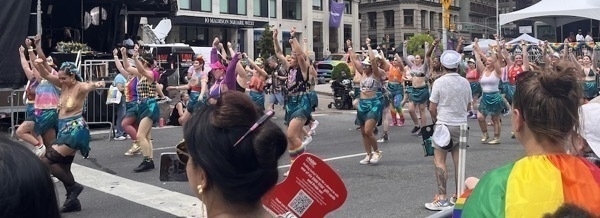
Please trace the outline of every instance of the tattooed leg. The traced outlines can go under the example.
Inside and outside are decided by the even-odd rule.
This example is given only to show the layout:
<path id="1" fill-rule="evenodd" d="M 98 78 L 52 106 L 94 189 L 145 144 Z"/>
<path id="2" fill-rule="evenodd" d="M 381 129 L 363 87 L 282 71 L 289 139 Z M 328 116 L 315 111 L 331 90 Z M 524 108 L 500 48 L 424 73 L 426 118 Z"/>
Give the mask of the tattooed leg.
<path id="1" fill-rule="evenodd" d="M 436 168 L 435 172 L 437 181 L 438 189 L 438 193 L 440 198 L 445 198 L 446 192 L 447 174 L 447 172 L 445 168 L 440 167 L 436 166 Z"/>

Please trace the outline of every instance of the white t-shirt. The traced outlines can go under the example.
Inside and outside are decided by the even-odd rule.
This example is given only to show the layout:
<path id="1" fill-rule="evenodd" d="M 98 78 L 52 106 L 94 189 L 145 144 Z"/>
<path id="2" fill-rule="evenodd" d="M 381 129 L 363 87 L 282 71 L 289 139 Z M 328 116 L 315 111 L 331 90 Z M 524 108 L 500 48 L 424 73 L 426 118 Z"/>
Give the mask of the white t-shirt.
<path id="1" fill-rule="evenodd" d="M 472 102 L 472 94 L 469 82 L 465 78 L 454 72 L 449 72 L 436 80 L 433 84 L 429 101 L 437 104 L 437 124 L 444 124 L 450 126 L 459 126 L 467 123 L 467 118 L 468 114 L 467 109 L 468 104 Z"/>

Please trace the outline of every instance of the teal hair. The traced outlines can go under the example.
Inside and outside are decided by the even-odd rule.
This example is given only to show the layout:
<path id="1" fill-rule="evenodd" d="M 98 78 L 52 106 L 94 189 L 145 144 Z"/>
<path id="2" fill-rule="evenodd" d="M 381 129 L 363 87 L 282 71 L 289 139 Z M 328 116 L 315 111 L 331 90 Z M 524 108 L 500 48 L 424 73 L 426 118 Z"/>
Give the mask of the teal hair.
<path id="1" fill-rule="evenodd" d="M 63 62 L 60 67 L 59 70 L 63 71 L 69 75 L 75 75 L 75 79 L 80 82 L 83 81 L 82 76 L 81 78 L 81 73 L 74 62 Z"/>

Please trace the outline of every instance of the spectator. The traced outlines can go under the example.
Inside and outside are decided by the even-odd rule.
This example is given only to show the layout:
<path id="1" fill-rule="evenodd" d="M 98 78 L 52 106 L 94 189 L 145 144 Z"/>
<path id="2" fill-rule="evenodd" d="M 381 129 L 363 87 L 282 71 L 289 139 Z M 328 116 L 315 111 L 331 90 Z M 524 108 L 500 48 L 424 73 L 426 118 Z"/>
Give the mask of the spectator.
<path id="1" fill-rule="evenodd" d="M 190 98 L 187 92 L 181 92 L 180 95 L 180 101 L 176 103 L 175 107 L 173 108 L 169 117 L 169 120 L 168 125 L 179 126 L 181 126 L 183 122 L 182 122 L 181 118 L 183 117 L 184 112 L 185 112 Z"/>

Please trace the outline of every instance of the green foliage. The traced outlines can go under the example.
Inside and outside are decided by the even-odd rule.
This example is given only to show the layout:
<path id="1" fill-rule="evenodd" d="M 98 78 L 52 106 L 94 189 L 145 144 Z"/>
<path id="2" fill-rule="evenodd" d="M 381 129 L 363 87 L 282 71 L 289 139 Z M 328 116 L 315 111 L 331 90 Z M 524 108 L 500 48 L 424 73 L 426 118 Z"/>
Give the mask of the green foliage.
<path id="1" fill-rule="evenodd" d="M 428 42 L 431 46 L 432 42 L 433 44 L 434 38 L 427 34 L 417 34 L 410 38 L 409 39 L 407 46 L 407 51 L 409 55 L 419 55 L 422 57 L 424 57 L 426 51 L 425 50 L 425 42 Z"/>
<path id="2" fill-rule="evenodd" d="M 334 67 L 332 71 L 331 78 L 333 80 L 335 80 L 339 78 L 350 78 L 350 69 L 346 63 L 340 63 Z"/>
<path id="3" fill-rule="evenodd" d="M 265 60 L 270 57 L 270 56 L 275 54 L 275 52 L 273 40 L 273 33 L 271 30 L 272 26 L 266 24 L 264 28 L 265 28 L 261 37 L 259 41 L 258 46 L 260 50 L 260 56 Z"/>

